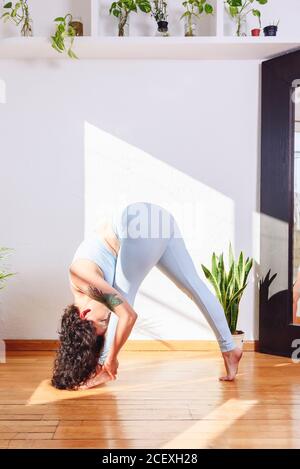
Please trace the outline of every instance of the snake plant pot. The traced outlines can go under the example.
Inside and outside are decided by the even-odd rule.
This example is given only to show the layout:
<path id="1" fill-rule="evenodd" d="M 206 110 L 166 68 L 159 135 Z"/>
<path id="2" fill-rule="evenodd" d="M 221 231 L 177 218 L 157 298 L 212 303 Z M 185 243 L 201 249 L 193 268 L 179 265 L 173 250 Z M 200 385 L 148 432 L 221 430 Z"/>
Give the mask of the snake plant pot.
<path id="1" fill-rule="evenodd" d="M 257 37 L 261 35 L 260 34 L 261 30 L 259 28 L 255 28 L 251 30 L 251 34 L 253 37 Z"/>
<path id="2" fill-rule="evenodd" d="M 236 331 L 233 335 L 232 333 L 232 337 L 236 346 L 242 350 L 244 342 L 245 334 L 243 331 Z"/>
<path id="3" fill-rule="evenodd" d="M 264 30 L 264 35 L 268 37 L 275 36 L 277 36 L 278 27 L 275 25 L 271 25 L 264 27 L 263 32 Z"/>

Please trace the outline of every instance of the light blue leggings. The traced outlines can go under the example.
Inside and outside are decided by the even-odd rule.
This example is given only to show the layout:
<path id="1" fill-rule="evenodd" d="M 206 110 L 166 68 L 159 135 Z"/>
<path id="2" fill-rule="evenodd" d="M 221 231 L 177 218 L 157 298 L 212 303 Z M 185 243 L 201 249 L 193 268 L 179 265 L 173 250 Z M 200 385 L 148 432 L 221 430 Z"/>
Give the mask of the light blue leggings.
<path id="1" fill-rule="evenodd" d="M 192 299 L 202 312 L 214 332 L 219 344 L 221 351 L 231 351 L 235 346 L 222 307 L 216 298 L 206 286 L 199 276 L 189 253 L 173 215 L 160 206 L 145 202 L 138 202 L 127 206 L 125 210 L 119 216 L 114 219 L 113 228 L 120 242 L 120 247 L 116 262 L 114 281 L 113 285 L 133 307 L 137 292 L 142 282 L 151 269 L 156 266 L 176 284 L 188 297 Z M 99 359 L 99 363 L 103 363 L 113 341 L 118 319 L 117 315 L 111 314 L 110 320 L 106 334 L 105 343 Z"/>

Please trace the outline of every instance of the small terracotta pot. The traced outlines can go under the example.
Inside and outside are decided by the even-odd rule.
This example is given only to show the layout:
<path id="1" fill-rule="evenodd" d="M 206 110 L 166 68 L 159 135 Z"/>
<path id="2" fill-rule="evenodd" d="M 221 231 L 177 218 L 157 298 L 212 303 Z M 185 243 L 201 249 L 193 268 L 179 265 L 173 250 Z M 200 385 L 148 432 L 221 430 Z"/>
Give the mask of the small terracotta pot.
<path id="1" fill-rule="evenodd" d="M 82 22 L 77 20 L 74 20 L 70 22 L 69 25 L 72 26 L 75 31 L 75 35 L 78 36 L 83 36 L 83 24 Z"/>
<path id="2" fill-rule="evenodd" d="M 251 30 L 251 35 L 256 37 L 260 36 L 260 34 L 261 30 L 259 28 L 255 28 Z"/>

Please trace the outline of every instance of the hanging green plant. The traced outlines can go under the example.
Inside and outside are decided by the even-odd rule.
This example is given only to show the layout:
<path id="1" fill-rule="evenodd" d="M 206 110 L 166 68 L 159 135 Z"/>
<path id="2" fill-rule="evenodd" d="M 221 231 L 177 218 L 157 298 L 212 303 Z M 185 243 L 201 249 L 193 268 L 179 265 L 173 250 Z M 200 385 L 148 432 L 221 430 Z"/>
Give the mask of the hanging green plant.
<path id="1" fill-rule="evenodd" d="M 72 59 L 78 59 L 77 55 L 73 52 L 74 37 L 76 36 L 76 32 L 74 28 L 70 24 L 73 20 L 72 14 L 68 14 L 63 17 L 58 17 L 53 20 L 56 24 L 56 29 L 55 33 L 51 38 L 52 46 L 57 52 L 62 53 L 66 52 L 68 56 Z"/>
<path id="2" fill-rule="evenodd" d="M 21 26 L 21 35 L 25 37 L 32 36 L 32 19 L 31 19 L 28 5 L 27 0 L 20 0 L 14 4 L 11 2 L 4 4 L 3 9 L 5 10 L 1 17 L 4 22 L 11 21 L 17 26 Z"/>

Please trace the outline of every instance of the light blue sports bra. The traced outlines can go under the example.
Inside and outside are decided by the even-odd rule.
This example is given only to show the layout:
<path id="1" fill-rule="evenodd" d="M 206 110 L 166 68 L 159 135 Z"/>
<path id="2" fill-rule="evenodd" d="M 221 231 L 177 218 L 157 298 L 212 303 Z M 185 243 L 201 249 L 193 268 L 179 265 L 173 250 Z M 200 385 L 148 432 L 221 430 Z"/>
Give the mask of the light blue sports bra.
<path id="1" fill-rule="evenodd" d="M 73 260 L 74 261 L 78 259 L 87 259 L 92 261 L 97 264 L 103 273 L 105 280 L 113 287 L 116 266 L 117 256 L 112 253 L 95 233 L 88 236 L 81 242 L 76 251 L 74 255 Z"/>

